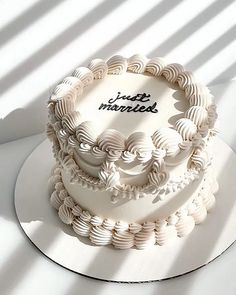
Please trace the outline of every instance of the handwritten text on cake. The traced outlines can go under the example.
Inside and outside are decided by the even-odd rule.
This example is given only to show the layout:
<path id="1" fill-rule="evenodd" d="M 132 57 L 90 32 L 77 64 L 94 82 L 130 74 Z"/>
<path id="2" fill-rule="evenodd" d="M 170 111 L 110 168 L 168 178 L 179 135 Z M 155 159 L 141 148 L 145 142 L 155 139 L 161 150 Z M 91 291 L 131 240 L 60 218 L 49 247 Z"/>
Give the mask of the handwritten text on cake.
<path id="1" fill-rule="evenodd" d="M 157 103 L 158 102 L 155 102 L 151 105 L 147 106 L 142 104 L 149 102 L 150 100 L 150 94 L 142 93 L 137 94 L 133 96 L 129 95 L 121 95 L 121 92 L 118 92 L 116 97 L 114 98 L 110 98 L 107 103 L 101 103 L 101 104 L 98 109 L 101 110 L 115 111 L 126 112 L 147 112 L 156 113 L 159 111 L 156 109 Z M 134 106 L 116 104 L 121 102 L 120 101 L 126 101 L 136 102 L 138 103 Z"/>

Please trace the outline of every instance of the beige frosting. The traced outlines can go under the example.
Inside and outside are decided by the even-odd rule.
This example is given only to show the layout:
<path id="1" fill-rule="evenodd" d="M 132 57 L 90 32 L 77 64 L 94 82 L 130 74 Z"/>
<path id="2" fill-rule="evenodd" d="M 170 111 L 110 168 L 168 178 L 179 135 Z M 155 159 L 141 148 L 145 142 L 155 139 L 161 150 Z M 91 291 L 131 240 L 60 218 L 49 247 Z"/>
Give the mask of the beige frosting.
<path id="1" fill-rule="evenodd" d="M 79 67 L 56 86 L 48 102 L 49 123 L 47 125 L 47 135 L 53 144 L 53 153 L 59 165 L 50 179 L 51 204 L 58 212 L 59 216 L 64 223 L 71 224 L 75 232 L 90 239 L 95 245 L 104 245 L 113 244 L 116 248 L 125 249 L 135 246 L 140 250 L 155 244 L 162 245 L 177 236 L 181 237 L 190 233 L 195 224 L 201 223 L 206 217 L 207 211 L 211 209 L 215 200 L 211 190 L 211 184 L 206 185 L 204 178 L 211 164 L 209 149 L 210 137 L 216 134 L 215 122 L 217 117 L 215 104 L 208 88 L 196 81 L 194 75 L 176 63 L 168 63 L 160 57 L 150 58 L 136 54 L 128 58 L 117 55 L 112 57 L 107 61 L 100 59 L 93 59 L 87 67 Z M 137 107 L 137 103 L 142 109 L 149 106 L 149 112 L 134 112 L 129 110 Z M 114 111 L 122 105 L 124 111 Z M 143 95 L 144 101 L 138 99 Z"/>
<path id="2" fill-rule="evenodd" d="M 73 134 L 76 127 L 79 123 L 80 121 L 80 117 L 81 117 L 79 112 L 78 111 L 75 111 L 68 113 L 63 116 L 62 119 L 62 125 L 66 131 L 67 131 L 72 134 Z"/>
<path id="3" fill-rule="evenodd" d="M 58 210 L 58 214 L 63 223 L 72 225 L 73 230 L 80 236 L 88 237 L 93 244 L 100 246 L 112 244 L 115 248 L 122 249 L 128 249 L 134 247 L 141 250 L 156 245 L 162 246 L 173 241 L 178 236 L 183 237 L 189 234 L 193 229 L 195 224 L 203 222 L 207 215 L 207 211 L 211 210 L 214 205 L 214 197 L 212 193 L 212 186 L 213 182 L 210 177 L 208 182 L 205 177 L 202 184 L 199 188 L 198 193 L 194 198 L 190 198 L 175 212 L 164 219 L 158 219 L 155 221 L 146 221 L 142 223 L 130 223 L 120 220 L 116 221 L 111 219 L 104 219 L 87 211 L 82 209 L 79 204 L 75 203 L 73 199 L 67 192 L 61 177 L 62 170 L 57 166 L 52 170 L 52 175 L 49 181 L 49 187 L 52 191 L 50 199 L 53 206 Z"/>
<path id="4" fill-rule="evenodd" d="M 184 90 L 185 89 L 190 85 L 191 85 L 196 82 L 196 80 L 192 72 L 186 71 L 181 71 L 183 72 L 179 73 L 177 80 L 178 83 L 180 88 Z"/>
<path id="5" fill-rule="evenodd" d="M 115 74 L 119 75 L 124 73 L 125 71 L 126 73 L 128 63 L 126 58 L 123 57 L 118 55 L 116 55 L 112 57 L 107 61 L 108 69 L 108 74 Z"/>
<path id="6" fill-rule="evenodd" d="M 119 131 L 112 129 L 108 129 L 102 133 L 98 138 L 97 144 L 98 142 L 98 147 L 103 151 L 107 151 L 107 152 L 111 150 L 114 151 L 120 151 L 124 150 L 125 146 L 125 138 Z"/>
<path id="7" fill-rule="evenodd" d="M 99 246 L 108 245 L 112 243 L 112 232 L 108 230 L 101 226 L 93 226 L 90 232 L 89 239 L 90 237 L 91 242 Z"/>
<path id="8" fill-rule="evenodd" d="M 179 133 L 176 130 L 168 128 L 161 128 L 154 133 L 152 139 L 154 144 L 156 148 L 158 148 L 166 150 L 166 155 L 169 156 L 175 156 L 179 151 L 179 145 L 183 140 Z"/>
<path id="9" fill-rule="evenodd" d="M 57 118 L 62 119 L 62 117 L 66 114 L 68 114 L 74 111 L 75 105 L 74 100 L 70 100 L 63 99 L 58 101 L 55 107 L 55 114 Z"/>
<path id="10" fill-rule="evenodd" d="M 144 73 L 146 65 L 148 61 L 148 59 L 144 56 L 137 54 L 136 54 L 132 56 L 128 59 L 128 71 L 130 71 L 136 73 Z"/>
<path id="11" fill-rule="evenodd" d="M 179 74 L 181 74 L 184 70 L 183 66 L 179 64 L 175 63 L 167 65 L 164 69 L 163 68 L 162 74 L 169 82 L 174 83 L 177 81 Z"/>
<path id="12" fill-rule="evenodd" d="M 94 126 L 93 122 L 89 121 L 84 121 L 86 122 L 82 122 L 76 129 L 76 136 L 79 142 L 85 143 L 90 145 L 94 145 L 96 142 L 98 135 Z"/>
<path id="13" fill-rule="evenodd" d="M 64 184 L 66 188 L 76 201 L 93 213 L 106 218 L 112 218 L 121 219 L 125 218 L 130 222 L 145 221 L 147 214 L 151 219 L 160 218 L 164 218 L 177 210 L 191 197 L 194 197 L 195 192 L 201 184 L 202 180 L 202 173 L 199 174 L 196 170 L 190 170 L 186 172 L 186 165 L 188 162 L 188 157 L 180 165 L 171 167 L 169 181 L 159 190 L 154 191 L 145 186 L 141 187 L 127 185 L 125 192 L 110 190 L 110 187 L 106 187 L 106 181 L 99 181 L 95 178 L 86 179 L 83 173 L 73 161 L 66 157 L 63 162 L 63 168 L 70 166 L 75 173 L 72 178 L 70 170 L 65 170 L 62 172 Z M 113 164 L 107 167 L 104 171 L 108 171 L 104 177 L 109 177 L 109 182 L 118 180 L 117 167 Z M 157 162 L 153 163 L 154 170 L 150 170 L 150 173 L 159 175 L 163 163 L 157 155 Z M 110 202 L 110 198 L 117 205 L 115 206 Z M 209 162 L 204 161 L 206 164 L 205 170 L 208 166 Z M 70 181 L 75 176 L 75 181 Z M 109 173 L 110 169 L 114 173 Z M 93 189 L 93 193 L 91 195 L 91 189 Z M 201 153 L 200 148 L 197 152 Z M 139 192 L 143 192 L 141 196 Z"/>
<path id="14" fill-rule="evenodd" d="M 89 69 L 93 72 L 94 78 L 95 79 L 103 79 L 106 75 L 108 71 L 108 67 L 105 61 L 101 59 L 93 59 L 88 66 Z"/>
<path id="15" fill-rule="evenodd" d="M 196 135 L 197 131 L 197 127 L 193 121 L 187 118 L 182 118 L 177 121 L 175 127 L 176 125 L 176 130 L 177 130 L 184 140 L 192 140 L 195 135 Z"/>
<path id="16" fill-rule="evenodd" d="M 73 76 L 69 76 L 65 78 L 64 78 L 62 82 L 62 84 L 66 84 L 70 85 L 73 90 L 74 88 L 77 94 L 77 96 L 81 95 L 83 91 L 83 87 L 84 85 L 81 80 L 77 77 Z"/>
<path id="17" fill-rule="evenodd" d="M 163 73 L 162 72 L 166 65 L 166 61 L 165 63 L 164 59 L 157 57 L 154 58 L 148 61 L 146 65 L 146 69 L 145 70 L 150 73 L 154 76 L 159 76 Z"/>
<path id="18" fill-rule="evenodd" d="M 75 77 L 79 78 L 83 85 L 83 86 L 87 86 L 93 82 L 94 76 L 93 72 L 89 69 L 85 67 L 80 67 L 76 69 L 75 70 L 75 71 L 71 74 Z"/>
<path id="19" fill-rule="evenodd" d="M 206 125 L 207 123 L 208 118 L 208 114 L 206 109 L 200 106 L 193 106 L 186 112 L 185 116 L 189 119 L 199 127 L 203 125 Z"/>

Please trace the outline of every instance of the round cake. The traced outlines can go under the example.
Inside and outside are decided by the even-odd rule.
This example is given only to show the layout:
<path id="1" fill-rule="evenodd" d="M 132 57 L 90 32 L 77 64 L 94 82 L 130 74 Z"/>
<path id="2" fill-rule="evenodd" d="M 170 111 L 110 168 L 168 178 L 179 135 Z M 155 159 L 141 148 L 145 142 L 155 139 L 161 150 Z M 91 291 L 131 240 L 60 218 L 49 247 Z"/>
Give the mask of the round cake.
<path id="1" fill-rule="evenodd" d="M 93 59 L 87 67 L 79 67 L 69 76 L 64 79 L 57 85 L 48 101 L 48 113 L 47 136 L 52 141 L 53 151 L 56 162 L 49 180 L 50 202 L 57 209 L 61 221 L 71 226 L 78 235 L 88 237 L 93 244 L 101 246 L 112 244 L 117 249 L 127 249 L 133 247 L 144 249 L 151 246 L 163 246 L 189 234 L 196 224 L 203 222 L 215 203 L 214 194 L 217 190 L 217 183 L 213 175 L 211 150 L 212 138 L 217 132 L 215 125 L 217 117 L 214 100 L 208 88 L 197 81 L 191 72 L 185 70 L 179 63 L 166 63 L 164 59 L 156 57 L 149 59 L 138 54 L 128 58 L 116 55 L 105 61 L 101 59 Z"/>

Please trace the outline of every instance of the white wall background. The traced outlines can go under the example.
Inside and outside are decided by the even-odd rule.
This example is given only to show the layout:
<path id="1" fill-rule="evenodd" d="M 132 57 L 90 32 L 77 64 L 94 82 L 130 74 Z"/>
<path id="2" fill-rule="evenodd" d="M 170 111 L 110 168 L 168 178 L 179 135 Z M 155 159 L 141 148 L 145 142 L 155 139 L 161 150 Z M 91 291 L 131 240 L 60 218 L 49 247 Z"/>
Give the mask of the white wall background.
<path id="1" fill-rule="evenodd" d="M 189 69 L 195 72 L 201 80 L 211 86 L 215 84 L 233 79 L 236 75 L 236 2 L 232 0 L 180 0 L 176 1 L 164 0 L 104 0 L 89 1 L 75 0 L 14 0 L 0 0 L 0 7 L 1 14 L 0 21 L 0 142 L 4 142 L 43 131 L 47 119 L 46 102 L 50 92 L 58 81 L 79 65 L 86 65 L 93 57 L 107 58 L 116 53 L 129 56 L 135 53 L 142 53 L 149 57 L 156 56 L 164 56 L 171 62 L 178 62 L 183 64 Z"/>

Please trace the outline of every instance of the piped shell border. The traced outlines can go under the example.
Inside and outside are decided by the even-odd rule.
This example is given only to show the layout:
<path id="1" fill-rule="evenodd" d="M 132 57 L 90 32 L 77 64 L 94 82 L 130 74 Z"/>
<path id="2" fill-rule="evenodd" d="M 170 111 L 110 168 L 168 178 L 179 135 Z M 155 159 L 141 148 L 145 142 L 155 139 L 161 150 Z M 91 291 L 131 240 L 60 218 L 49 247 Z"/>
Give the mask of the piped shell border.
<path id="1" fill-rule="evenodd" d="M 214 207 L 215 199 L 212 189 L 212 184 L 213 180 L 210 181 L 210 175 L 205 177 L 205 181 L 196 198 L 187 203 L 176 212 L 165 219 L 152 222 L 147 221 L 142 224 L 134 223 L 129 224 L 125 222 L 105 219 L 93 215 L 88 211 L 82 209 L 73 199 L 68 193 L 65 188 L 61 176 L 61 169 L 57 164 L 52 170 L 52 174 L 49 180 L 49 186 L 50 200 L 53 207 L 58 210 L 58 214 L 63 223 L 71 225 L 77 235 L 89 238 L 92 243 L 98 246 L 112 245 L 118 249 L 128 249 L 130 248 L 145 249 L 154 245 L 162 246 L 172 241 L 177 237 L 181 238 L 189 234 L 194 228 L 195 224 L 200 224 L 206 219 L 207 213 Z"/>

